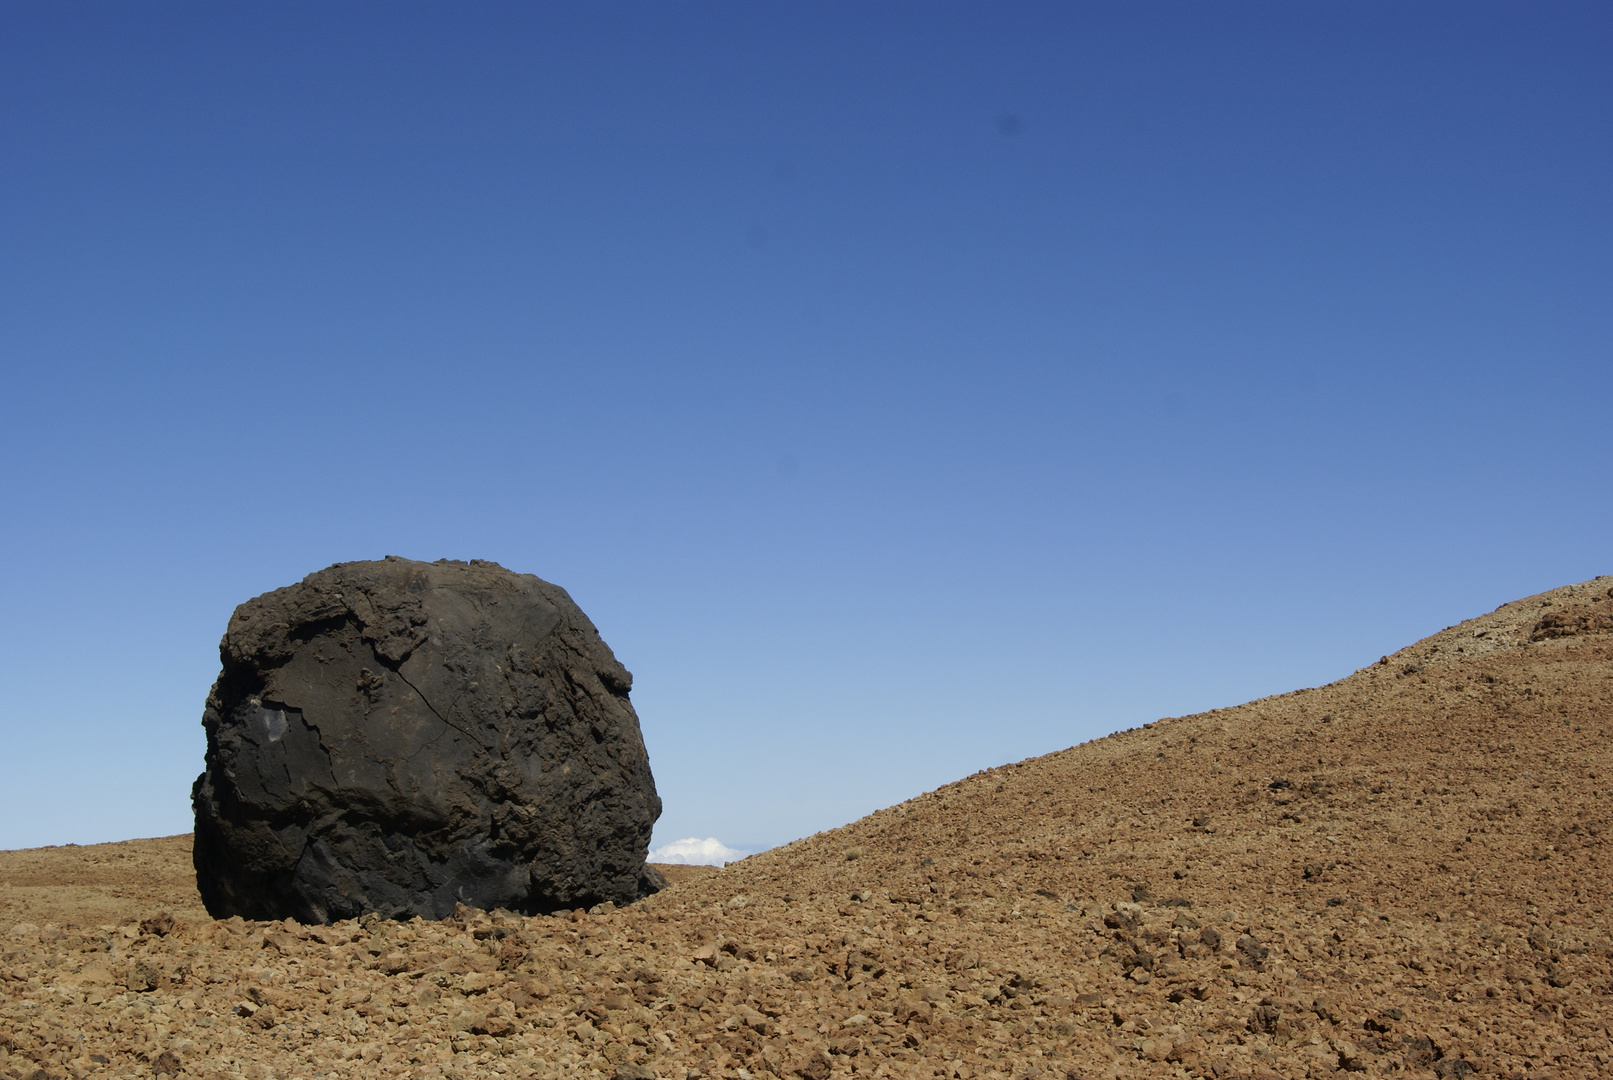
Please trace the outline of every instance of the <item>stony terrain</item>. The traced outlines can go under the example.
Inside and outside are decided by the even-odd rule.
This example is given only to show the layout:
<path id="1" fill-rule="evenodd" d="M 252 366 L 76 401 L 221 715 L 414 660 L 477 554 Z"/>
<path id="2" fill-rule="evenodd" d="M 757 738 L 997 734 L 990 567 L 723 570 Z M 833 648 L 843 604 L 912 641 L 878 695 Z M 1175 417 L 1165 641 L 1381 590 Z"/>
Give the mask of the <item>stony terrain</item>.
<path id="1" fill-rule="evenodd" d="M 182 874 L 185 839 L 0 854 L 0 1073 L 10 1077 L 670 1077 L 1323 1077 L 1337 1074 L 1572 1078 L 1613 1074 L 1613 947 L 1608 846 L 1613 786 L 1613 579 L 1604 578 L 1514 603 L 1433 636 L 1331 685 L 1158 723 L 968 778 L 846 826 L 683 881 L 633 906 L 544 918 L 466 910 L 441 923 L 363 919 L 325 926 L 206 919 Z"/>

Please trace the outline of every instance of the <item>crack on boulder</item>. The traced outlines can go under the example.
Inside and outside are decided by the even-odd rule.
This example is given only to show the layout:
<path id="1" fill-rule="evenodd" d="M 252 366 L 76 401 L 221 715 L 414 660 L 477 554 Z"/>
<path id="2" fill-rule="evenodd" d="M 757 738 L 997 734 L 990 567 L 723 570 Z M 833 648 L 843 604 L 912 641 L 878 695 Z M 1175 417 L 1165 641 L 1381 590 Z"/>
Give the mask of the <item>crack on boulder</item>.
<path id="1" fill-rule="evenodd" d="M 434 707 L 425 694 L 398 669 L 394 667 L 393 672 L 398 675 L 399 679 L 414 692 L 429 711 L 445 726 L 462 734 L 473 743 L 479 746 L 486 747 L 473 733 L 453 723 Z"/>

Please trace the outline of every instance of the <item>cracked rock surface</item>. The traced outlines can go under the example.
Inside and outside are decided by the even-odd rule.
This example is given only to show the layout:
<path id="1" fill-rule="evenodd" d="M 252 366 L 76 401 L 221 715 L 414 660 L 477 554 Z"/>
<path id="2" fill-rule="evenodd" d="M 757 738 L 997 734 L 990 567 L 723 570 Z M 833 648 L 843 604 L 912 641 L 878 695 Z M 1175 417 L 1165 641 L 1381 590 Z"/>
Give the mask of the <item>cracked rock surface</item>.
<path id="1" fill-rule="evenodd" d="M 583 612 L 559 586 L 485 562 L 388 560 L 339 564 L 242 604 L 234 613 L 220 647 L 222 671 L 205 704 L 206 769 L 192 789 L 196 821 L 194 862 L 201 899 L 212 916 L 327 923 L 372 912 L 391 918 L 446 917 L 460 904 L 528 913 L 639 899 L 661 883 L 643 860 L 660 806 L 630 695 L 631 679 Z"/>

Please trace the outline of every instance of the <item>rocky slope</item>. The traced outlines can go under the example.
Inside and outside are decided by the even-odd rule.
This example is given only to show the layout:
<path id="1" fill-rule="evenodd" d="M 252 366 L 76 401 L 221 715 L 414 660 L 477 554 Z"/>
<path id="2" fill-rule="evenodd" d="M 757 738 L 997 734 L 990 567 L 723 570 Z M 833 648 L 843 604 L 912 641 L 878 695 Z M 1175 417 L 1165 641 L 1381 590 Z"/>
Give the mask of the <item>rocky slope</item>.
<path id="1" fill-rule="evenodd" d="M 630 907 L 534 918 L 466 910 L 441 923 L 355 920 L 328 927 L 206 920 L 183 881 L 184 839 L 0 854 L 0 1072 L 8 1076 L 385 1077 L 1169 1077 L 1443 1076 L 1572 1077 L 1609 1074 L 1613 981 L 1608 844 L 1613 785 L 1613 579 L 1604 578 L 1514 603 L 1440 633 L 1333 684 L 1151 725 L 966 779 L 846 826 L 687 880 Z M 119 868 L 118 853 L 145 860 L 146 877 Z"/>

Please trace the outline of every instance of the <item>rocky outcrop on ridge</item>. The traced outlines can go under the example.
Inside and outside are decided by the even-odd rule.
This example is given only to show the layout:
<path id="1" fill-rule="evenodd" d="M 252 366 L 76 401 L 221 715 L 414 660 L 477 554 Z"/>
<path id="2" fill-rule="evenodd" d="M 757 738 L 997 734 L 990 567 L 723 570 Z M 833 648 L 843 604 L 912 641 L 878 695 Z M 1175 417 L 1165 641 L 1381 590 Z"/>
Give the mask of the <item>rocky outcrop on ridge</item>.
<path id="1" fill-rule="evenodd" d="M 341 563 L 245 603 L 235 611 L 220 647 L 223 668 L 206 704 L 207 769 L 195 784 L 195 867 L 201 898 L 212 915 L 323 923 L 373 912 L 391 918 L 443 918 L 460 905 L 530 912 L 639 899 L 660 884 L 643 860 L 660 806 L 630 695 L 631 677 L 563 588 L 483 561 L 425 563 L 389 557 L 385 561 Z"/>

